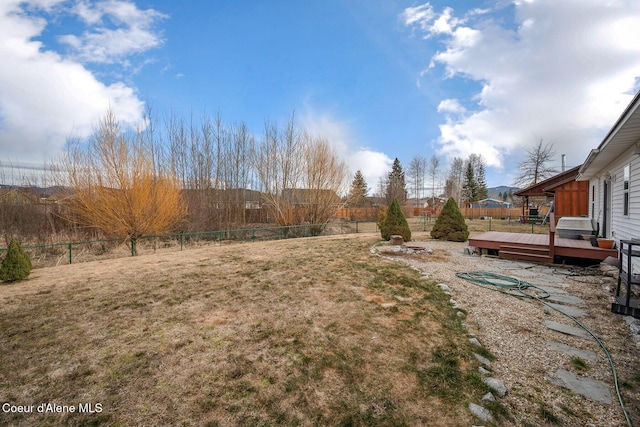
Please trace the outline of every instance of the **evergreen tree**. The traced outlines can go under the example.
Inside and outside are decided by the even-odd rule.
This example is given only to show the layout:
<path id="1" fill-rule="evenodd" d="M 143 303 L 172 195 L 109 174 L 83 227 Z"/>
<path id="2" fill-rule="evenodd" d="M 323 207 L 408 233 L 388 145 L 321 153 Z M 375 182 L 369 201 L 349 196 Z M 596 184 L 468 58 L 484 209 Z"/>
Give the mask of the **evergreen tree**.
<path id="1" fill-rule="evenodd" d="M 11 282 L 24 279 L 29 276 L 32 266 L 29 256 L 26 254 L 17 240 L 12 239 L 7 250 L 7 253 L 0 266 L 0 280 Z"/>
<path id="2" fill-rule="evenodd" d="M 476 182 L 475 177 L 473 166 L 471 162 L 467 162 L 465 169 L 465 171 L 462 188 L 462 197 L 464 202 L 470 202 L 478 200 L 477 198 L 478 192 L 478 187 Z"/>
<path id="3" fill-rule="evenodd" d="M 486 179 L 485 164 L 481 157 L 479 157 L 479 161 L 476 165 L 475 172 L 476 176 L 477 190 L 477 200 L 482 200 L 488 198 L 488 189 Z"/>
<path id="4" fill-rule="evenodd" d="M 486 167 L 485 162 L 481 155 L 475 154 L 471 154 L 465 164 L 465 170 L 462 191 L 462 198 L 464 202 L 472 202 L 488 198 L 488 189 L 486 181 Z"/>
<path id="5" fill-rule="evenodd" d="M 462 242 L 466 241 L 469 235 L 468 228 L 456 202 L 453 198 L 449 198 L 443 208 L 442 212 L 438 217 L 430 233 L 434 239 L 440 239 L 450 241 Z"/>
<path id="6" fill-rule="evenodd" d="M 380 227 L 381 235 L 384 240 L 389 240 L 392 235 L 401 235 L 405 241 L 411 241 L 411 232 L 408 223 L 404 214 L 402 211 L 397 199 L 394 198 L 386 213 L 382 226 Z"/>
<path id="7" fill-rule="evenodd" d="M 391 170 L 388 175 L 387 183 L 386 200 L 390 205 L 395 198 L 400 205 L 405 205 L 407 198 L 407 193 L 405 179 L 405 174 L 398 158 L 395 158 Z"/>
<path id="8" fill-rule="evenodd" d="M 347 204 L 351 207 L 361 207 L 365 206 L 366 202 L 366 198 L 368 194 L 369 190 L 368 186 L 361 171 L 359 169 L 355 175 L 349 192 Z"/>

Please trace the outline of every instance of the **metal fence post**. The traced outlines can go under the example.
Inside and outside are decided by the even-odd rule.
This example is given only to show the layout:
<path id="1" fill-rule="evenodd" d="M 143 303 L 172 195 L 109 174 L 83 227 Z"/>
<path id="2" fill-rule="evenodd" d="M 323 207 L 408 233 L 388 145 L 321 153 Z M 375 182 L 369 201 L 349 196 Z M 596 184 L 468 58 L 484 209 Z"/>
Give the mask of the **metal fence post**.
<path id="1" fill-rule="evenodd" d="M 69 255 L 69 264 L 72 264 L 72 244 L 70 241 L 68 245 Z"/>
<path id="2" fill-rule="evenodd" d="M 184 235 L 182 232 L 180 235 L 180 248 L 181 252 L 183 249 L 184 239 Z"/>
<path id="3" fill-rule="evenodd" d="M 356 234 L 358 234 L 358 221 L 356 221 Z"/>
<path id="4" fill-rule="evenodd" d="M 131 239 L 131 255 L 134 256 L 135 256 L 135 237 L 131 236 L 130 241 Z"/>

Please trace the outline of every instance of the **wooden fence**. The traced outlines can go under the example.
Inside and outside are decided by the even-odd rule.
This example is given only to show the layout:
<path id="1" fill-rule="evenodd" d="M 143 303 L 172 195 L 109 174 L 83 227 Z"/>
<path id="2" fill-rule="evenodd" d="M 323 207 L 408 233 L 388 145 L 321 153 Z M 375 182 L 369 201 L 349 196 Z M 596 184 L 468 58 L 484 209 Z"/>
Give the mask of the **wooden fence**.
<path id="1" fill-rule="evenodd" d="M 460 209 L 465 218 L 470 218 L 491 217 L 495 219 L 505 218 L 519 219 L 522 215 L 522 207 L 510 208 L 496 208 L 480 207 L 476 208 L 466 207 Z M 542 218 L 547 214 L 548 207 L 540 207 L 538 210 L 537 217 Z M 525 215 L 528 215 L 528 210 L 525 209 Z"/>

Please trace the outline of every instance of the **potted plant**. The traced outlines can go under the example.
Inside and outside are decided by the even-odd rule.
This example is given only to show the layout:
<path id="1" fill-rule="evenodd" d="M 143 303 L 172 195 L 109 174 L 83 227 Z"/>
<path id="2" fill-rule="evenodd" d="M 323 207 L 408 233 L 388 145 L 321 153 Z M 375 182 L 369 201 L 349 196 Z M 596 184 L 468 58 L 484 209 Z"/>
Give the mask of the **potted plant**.
<path id="1" fill-rule="evenodd" d="M 598 247 L 606 249 L 612 249 L 615 242 L 615 240 L 600 237 L 597 239 Z"/>

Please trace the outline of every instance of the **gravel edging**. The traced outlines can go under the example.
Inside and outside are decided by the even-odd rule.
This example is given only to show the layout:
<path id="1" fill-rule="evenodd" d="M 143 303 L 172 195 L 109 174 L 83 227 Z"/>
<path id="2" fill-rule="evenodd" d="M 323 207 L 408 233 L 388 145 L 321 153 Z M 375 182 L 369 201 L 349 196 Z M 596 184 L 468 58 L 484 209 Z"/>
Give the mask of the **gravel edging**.
<path id="1" fill-rule="evenodd" d="M 393 248 L 387 244 L 375 245 L 372 251 L 386 258 L 405 263 L 420 271 L 425 277 L 438 283 L 443 290 L 452 294 L 452 305 L 464 308 L 470 338 L 485 346 L 496 357 L 484 378 L 492 378 L 504 385 L 504 394 L 500 399 L 518 425 L 536 425 L 553 422 L 553 415 L 561 425 L 604 426 L 627 425 L 622 410 L 616 399 L 612 404 L 597 402 L 558 386 L 548 380 L 560 369 L 573 370 L 571 357 L 549 347 L 549 340 L 557 340 L 560 334 L 563 343 L 599 354 L 598 360 L 589 362 L 587 372 L 590 377 L 608 384 L 614 393 L 611 371 L 601 349 L 594 340 L 587 340 L 558 333 L 547 328 L 544 321 L 567 322 L 566 317 L 542 306 L 539 302 L 517 298 L 477 286 L 457 277 L 456 272 L 487 271 L 512 276 L 516 269 L 520 275 L 531 272 L 530 277 L 518 277 L 535 285 L 544 285 L 553 280 L 555 285 L 586 301 L 584 323 L 603 341 L 612 355 L 620 378 L 632 378 L 637 371 L 636 347 L 628 327 L 628 318 L 610 313 L 612 288 L 616 283 L 608 276 L 592 276 L 583 282 L 562 274 L 567 271 L 558 266 L 546 266 L 468 254 L 467 243 L 428 241 L 411 241 L 409 250 Z M 622 390 L 627 408 L 637 408 L 640 400 L 639 392 L 631 388 Z M 492 423 L 480 405 L 473 404 L 469 408 L 480 421 Z M 632 413 L 632 418 L 638 420 L 638 413 Z"/>

